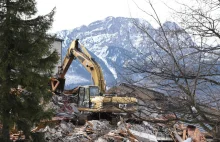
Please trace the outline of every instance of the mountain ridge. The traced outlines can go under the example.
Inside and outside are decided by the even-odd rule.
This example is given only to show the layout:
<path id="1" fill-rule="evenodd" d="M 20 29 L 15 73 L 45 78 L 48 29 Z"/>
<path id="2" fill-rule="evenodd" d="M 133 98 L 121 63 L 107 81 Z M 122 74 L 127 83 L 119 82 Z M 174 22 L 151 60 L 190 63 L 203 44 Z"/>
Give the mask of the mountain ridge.
<path id="1" fill-rule="evenodd" d="M 143 27 L 154 29 L 150 23 L 143 19 L 119 17 L 113 17 L 111 16 L 104 19 L 95 21 L 89 24 L 78 27 L 71 30 L 64 30 L 57 33 L 58 38 L 64 39 L 62 46 L 62 57 L 65 57 L 66 52 L 71 42 L 76 39 L 79 39 L 79 42 L 85 46 L 88 50 L 92 56 L 100 65 L 103 71 L 107 86 L 115 85 L 120 79 L 120 74 L 124 71 L 120 68 L 124 66 L 126 61 L 130 59 L 141 58 L 136 49 L 141 52 L 149 53 L 152 51 L 148 51 L 146 47 L 149 46 L 153 46 L 151 42 L 145 38 L 145 37 L 138 29 L 134 22 L 137 24 L 141 24 Z M 90 75 L 79 62 L 73 61 L 67 73 L 67 80 L 66 84 L 67 88 L 72 88 L 73 86 L 84 85 L 92 84 Z M 176 24 L 168 21 L 163 24 L 166 26 L 171 27 Z M 156 33 L 152 31 L 152 36 L 156 36 Z M 79 78 L 81 78 L 82 82 Z"/>

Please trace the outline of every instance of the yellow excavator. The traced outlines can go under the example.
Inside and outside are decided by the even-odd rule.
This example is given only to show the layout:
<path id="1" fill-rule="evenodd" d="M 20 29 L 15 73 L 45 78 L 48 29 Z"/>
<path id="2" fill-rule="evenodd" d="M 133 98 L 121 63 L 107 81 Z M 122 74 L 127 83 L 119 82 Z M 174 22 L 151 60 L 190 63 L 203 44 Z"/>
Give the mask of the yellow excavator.
<path id="1" fill-rule="evenodd" d="M 126 96 L 120 97 L 115 94 L 106 94 L 106 86 L 105 81 L 102 70 L 98 63 L 93 59 L 87 50 L 84 46 L 80 44 L 78 40 L 74 40 L 71 44 L 67 51 L 66 55 L 56 77 L 55 78 L 51 78 L 51 84 L 52 90 L 55 94 L 58 93 L 62 93 L 72 95 L 76 98 L 74 103 L 78 104 L 77 105 L 78 110 L 82 112 L 107 113 L 134 113 L 137 109 L 137 99 L 134 97 L 128 97 Z M 65 76 L 73 60 L 75 60 L 78 59 L 79 61 L 91 75 L 92 77 L 93 85 L 81 86 L 74 88 L 76 89 L 68 90 L 64 90 L 65 82 Z"/>

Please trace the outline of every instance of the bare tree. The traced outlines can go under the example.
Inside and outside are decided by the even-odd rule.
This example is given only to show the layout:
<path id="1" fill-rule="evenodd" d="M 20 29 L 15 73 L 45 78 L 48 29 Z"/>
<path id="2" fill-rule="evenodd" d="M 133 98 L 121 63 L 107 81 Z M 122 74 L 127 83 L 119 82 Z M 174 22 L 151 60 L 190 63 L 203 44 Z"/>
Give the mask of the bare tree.
<path id="1" fill-rule="evenodd" d="M 152 112 L 155 112 L 159 115 L 168 114 L 173 116 L 165 119 L 164 122 L 175 120 L 199 125 L 217 139 L 219 133 L 217 128 L 220 124 L 220 79 L 220 61 L 219 57 L 220 51 L 219 45 L 220 39 L 220 33 L 219 29 L 220 17 L 219 11 L 220 7 L 220 0 L 196 0 L 197 4 L 192 7 L 181 3 L 179 3 L 183 8 L 181 12 L 173 10 L 178 18 L 181 27 L 174 23 L 168 22 L 162 24 L 158 15 L 151 2 L 149 0 L 148 2 L 152 9 L 153 13 L 151 14 L 138 7 L 141 10 L 147 15 L 155 20 L 159 27 L 156 29 L 145 25 L 136 21 L 133 22 L 139 30 L 146 45 L 144 49 L 137 48 L 137 52 L 140 52 L 140 58 L 128 61 L 126 67 L 126 72 L 127 82 L 133 84 L 140 86 L 143 88 L 148 88 L 165 94 L 165 97 L 153 97 L 154 101 L 148 101 L 148 105 L 145 101 L 144 107 Z M 149 120 L 154 120 L 148 115 L 141 115 L 142 119 Z M 155 103 L 160 98 L 160 103 Z M 161 120 L 156 122 L 162 122 Z"/>

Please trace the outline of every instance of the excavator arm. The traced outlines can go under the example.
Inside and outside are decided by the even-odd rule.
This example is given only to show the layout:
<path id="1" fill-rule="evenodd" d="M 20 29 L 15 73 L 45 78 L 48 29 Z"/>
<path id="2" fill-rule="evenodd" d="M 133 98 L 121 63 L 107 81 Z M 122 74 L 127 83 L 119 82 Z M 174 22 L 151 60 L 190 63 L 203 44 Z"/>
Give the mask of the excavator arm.
<path id="1" fill-rule="evenodd" d="M 99 87 L 101 93 L 103 93 L 106 91 L 106 87 L 104 78 L 101 67 L 99 65 L 91 56 L 85 47 L 78 42 L 78 40 L 74 40 L 71 44 L 67 51 L 66 55 L 60 68 L 58 72 L 58 77 L 56 81 L 59 85 L 52 83 L 52 90 L 54 91 L 58 88 L 62 91 L 64 90 L 65 78 L 65 76 L 73 60 L 78 59 L 80 62 L 91 75 L 92 77 L 93 83 L 94 85 Z"/>

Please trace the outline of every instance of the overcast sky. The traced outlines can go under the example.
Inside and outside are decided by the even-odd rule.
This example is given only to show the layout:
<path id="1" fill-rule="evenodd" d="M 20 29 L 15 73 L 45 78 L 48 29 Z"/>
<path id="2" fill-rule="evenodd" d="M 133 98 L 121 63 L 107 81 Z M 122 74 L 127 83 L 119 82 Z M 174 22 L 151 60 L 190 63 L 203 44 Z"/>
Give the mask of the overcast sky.
<path id="1" fill-rule="evenodd" d="M 46 14 L 50 12 L 53 8 L 54 7 L 56 7 L 56 14 L 55 14 L 53 26 L 51 30 L 53 32 L 55 32 L 67 29 L 73 29 L 82 25 L 87 25 L 97 20 L 101 20 L 109 16 L 119 17 L 120 16 L 124 17 L 141 18 L 148 20 L 149 22 L 153 24 L 152 21 L 149 20 L 144 12 L 141 12 L 132 0 L 36 0 L 37 2 L 37 6 L 39 14 Z M 172 20 L 171 17 L 169 8 L 163 3 L 165 3 L 170 6 L 173 7 L 175 6 L 174 1 L 176 0 L 152 0 L 155 8 L 157 11 L 162 21 L 168 20 Z M 148 0 L 134 0 L 143 10 L 148 11 L 150 8 L 148 3 L 146 1 Z"/>

